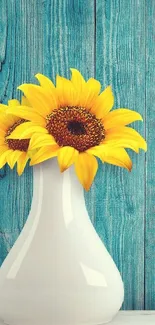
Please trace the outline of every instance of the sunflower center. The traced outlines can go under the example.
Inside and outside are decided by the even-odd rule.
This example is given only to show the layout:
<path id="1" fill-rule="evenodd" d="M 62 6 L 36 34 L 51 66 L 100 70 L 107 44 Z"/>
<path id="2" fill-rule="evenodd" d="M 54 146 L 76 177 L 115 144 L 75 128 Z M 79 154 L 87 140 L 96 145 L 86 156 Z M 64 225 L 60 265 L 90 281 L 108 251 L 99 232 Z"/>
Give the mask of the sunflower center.
<path id="1" fill-rule="evenodd" d="M 63 147 L 64 146 L 70 146 L 76 148 L 80 153 L 94 146 L 99 145 L 101 141 L 105 138 L 105 132 L 104 127 L 101 120 L 97 119 L 96 116 L 84 108 L 82 107 L 72 107 L 68 106 L 57 109 L 53 110 L 51 114 L 46 117 L 46 127 L 48 131 L 55 139 L 59 146 Z"/>
<path id="2" fill-rule="evenodd" d="M 26 123 L 27 121 L 23 119 L 19 119 L 18 121 L 11 126 L 8 130 L 6 134 L 6 142 L 9 148 L 9 149 L 23 151 L 23 152 L 27 152 L 29 144 L 30 139 L 24 139 L 20 140 L 16 139 L 7 139 L 7 138 L 15 129 L 15 128 L 21 124 Z"/>
<path id="3" fill-rule="evenodd" d="M 78 121 L 69 121 L 67 126 L 69 131 L 74 135 L 81 135 L 86 133 L 86 131 L 83 123 Z"/>

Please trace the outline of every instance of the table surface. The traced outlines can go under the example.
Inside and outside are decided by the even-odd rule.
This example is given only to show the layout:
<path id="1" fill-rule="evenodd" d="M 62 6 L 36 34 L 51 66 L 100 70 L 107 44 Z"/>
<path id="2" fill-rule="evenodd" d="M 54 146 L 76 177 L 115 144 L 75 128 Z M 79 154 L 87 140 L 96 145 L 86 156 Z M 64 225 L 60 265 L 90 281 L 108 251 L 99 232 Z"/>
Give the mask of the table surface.
<path id="1" fill-rule="evenodd" d="M 131 325 L 129 324 L 136 325 L 155 325 L 155 311 L 120 311 L 113 321 L 108 324 L 111 325 Z M 0 322 L 0 325 L 4 325 L 5 324 Z"/>
<path id="2" fill-rule="evenodd" d="M 114 325 L 131 325 L 129 324 L 136 325 L 155 325 L 155 311 L 120 311 L 113 321 L 109 324 Z"/>

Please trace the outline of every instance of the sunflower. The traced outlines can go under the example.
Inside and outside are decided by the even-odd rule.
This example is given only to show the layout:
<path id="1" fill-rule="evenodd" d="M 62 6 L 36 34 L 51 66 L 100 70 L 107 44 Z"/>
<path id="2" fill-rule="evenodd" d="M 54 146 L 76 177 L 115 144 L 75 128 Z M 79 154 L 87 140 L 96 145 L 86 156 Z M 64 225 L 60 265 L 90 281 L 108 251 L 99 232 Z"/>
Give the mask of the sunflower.
<path id="1" fill-rule="evenodd" d="M 32 108 L 24 106 L 9 108 L 9 113 L 17 115 L 22 119 L 30 120 L 34 127 L 27 127 L 26 123 L 21 125 L 14 130 L 9 137 L 13 139 L 25 139 L 31 136 L 29 145 L 29 149 L 39 149 L 33 156 L 30 165 L 34 165 L 56 156 L 62 173 L 74 163 L 76 173 L 81 183 L 86 190 L 89 190 L 98 169 L 98 163 L 96 157 L 98 157 L 101 161 L 123 167 L 130 171 L 132 167 L 131 159 L 125 149 L 129 148 L 138 153 L 140 148 L 146 151 L 146 143 L 142 136 L 136 131 L 126 125 L 138 120 L 142 120 L 141 114 L 128 109 L 118 109 L 110 111 L 114 104 L 114 97 L 110 86 L 101 92 L 101 85 L 96 79 L 91 78 L 86 82 L 78 70 L 71 69 L 72 74 L 71 81 L 58 75 L 56 78 L 56 86 L 45 76 L 37 73 L 36 77 L 41 85 L 28 84 L 24 84 L 18 87 L 24 94 L 30 103 Z"/>
<path id="2" fill-rule="evenodd" d="M 12 108 L 20 105 L 19 101 L 15 99 L 8 101 L 8 106 L 6 105 L 0 104 L 0 168 L 1 168 L 7 163 L 12 170 L 14 166 L 17 162 L 17 169 L 18 175 L 22 174 L 26 165 L 26 164 L 30 157 L 28 151 L 29 143 L 29 139 L 17 140 L 19 139 L 8 139 L 7 137 L 20 125 L 30 125 L 31 123 L 14 115 L 10 114 L 7 113 L 8 108 Z M 27 104 L 28 106 L 28 102 L 24 97 L 22 100 L 22 105 Z"/>

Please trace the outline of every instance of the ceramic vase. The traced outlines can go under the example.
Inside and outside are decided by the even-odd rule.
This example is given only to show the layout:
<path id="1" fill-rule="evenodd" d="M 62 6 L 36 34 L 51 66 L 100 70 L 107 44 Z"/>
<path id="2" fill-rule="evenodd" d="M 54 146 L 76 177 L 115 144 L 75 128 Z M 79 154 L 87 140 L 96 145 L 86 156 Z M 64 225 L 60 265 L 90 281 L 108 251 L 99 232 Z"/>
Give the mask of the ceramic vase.
<path id="1" fill-rule="evenodd" d="M 86 209 L 83 189 L 78 180 L 72 167 L 62 174 L 60 173 L 56 158 L 54 158 L 34 167 L 33 196 L 31 210 L 26 223 L 19 237 L 2 265 L 0 272 L 0 318 L 5 324 L 14 325 L 90 325 L 104 324 L 111 321 L 122 305 L 124 292 L 122 280 L 119 272 L 115 264 L 95 230 L 91 222 Z"/>

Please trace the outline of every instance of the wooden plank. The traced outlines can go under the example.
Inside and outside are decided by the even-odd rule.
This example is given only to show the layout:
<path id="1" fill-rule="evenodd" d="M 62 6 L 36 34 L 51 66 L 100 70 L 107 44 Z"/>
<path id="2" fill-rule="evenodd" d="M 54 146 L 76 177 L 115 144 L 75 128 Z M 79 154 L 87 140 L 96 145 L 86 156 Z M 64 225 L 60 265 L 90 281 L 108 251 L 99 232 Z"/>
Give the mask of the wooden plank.
<path id="1" fill-rule="evenodd" d="M 0 7 L 2 11 L 0 22 L 0 49 L 0 101 L 7 104 L 7 100 L 17 95 L 16 86 L 25 81 L 31 81 L 33 76 L 37 71 L 42 69 L 42 50 L 41 43 L 43 38 L 42 33 L 42 22 L 41 1 L 40 3 L 36 0 L 31 2 L 19 0 L 15 1 L 5 0 L 0 0 Z M 4 169 L 0 170 L 0 262 L 1 264 L 20 232 L 26 220 L 30 208 L 32 193 L 32 169 L 27 168 L 24 174 L 19 178 L 15 170 L 12 171 L 5 167 Z"/>
<path id="2" fill-rule="evenodd" d="M 155 27 L 154 23 L 155 15 L 155 2 L 152 0 L 146 5 L 146 133 L 148 144 L 148 151 L 146 155 L 146 226 L 145 249 L 145 309 L 155 309 L 155 205 L 154 201 L 155 197 L 155 135 L 155 91 L 154 87 L 155 79 L 155 75 L 154 71 L 155 65 L 155 45 L 154 41 L 155 37 Z"/>
<path id="3" fill-rule="evenodd" d="M 106 165 L 100 167 L 96 181 L 93 188 L 93 198 L 95 201 L 95 222 L 97 230 L 113 257 L 122 275 L 125 286 L 125 299 L 123 309 L 144 309 L 144 227 L 145 175 L 144 168 L 145 158 L 143 152 L 139 155 L 131 153 L 133 160 L 133 169 L 131 174 L 126 171 L 116 167 Z M 124 1 L 111 0 L 107 1 L 97 0 L 96 3 L 96 76 L 102 83 L 104 87 L 111 83 L 115 96 L 115 108 L 122 107 L 126 107 L 138 111 L 145 117 L 145 11 L 145 1 Z M 135 124 L 136 129 L 143 134 L 144 126 L 141 122 Z"/>
<path id="4" fill-rule="evenodd" d="M 44 2 L 44 10 L 43 14 L 44 24 L 44 38 L 43 42 L 44 50 L 44 72 L 51 77 L 51 75 L 54 80 L 57 73 L 67 77 L 71 75 L 69 69 L 73 67 L 79 69 L 83 73 L 86 78 L 94 75 L 94 34 L 95 30 L 94 11 L 94 0 L 54 0 L 48 0 Z"/>

